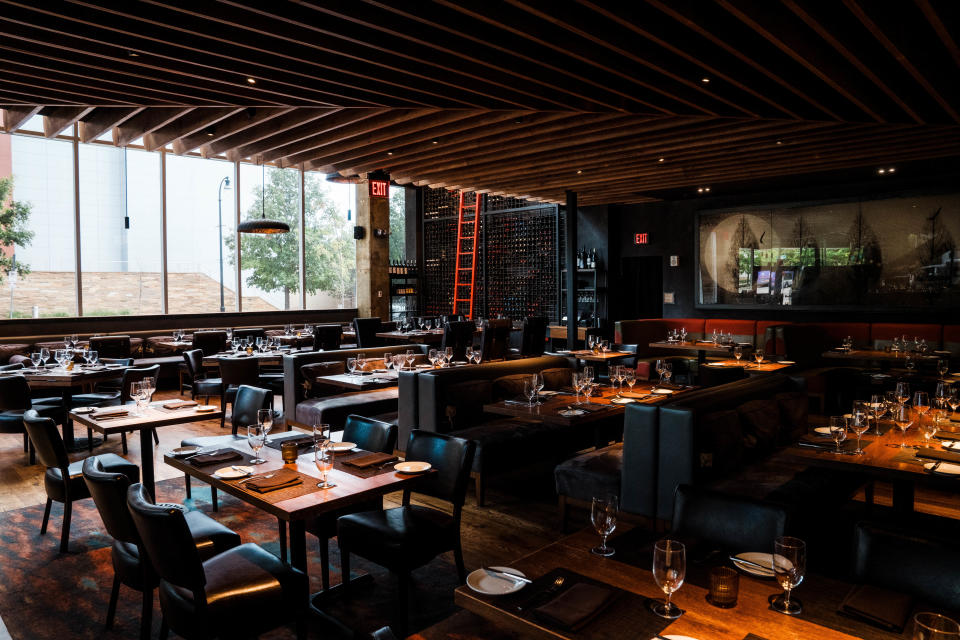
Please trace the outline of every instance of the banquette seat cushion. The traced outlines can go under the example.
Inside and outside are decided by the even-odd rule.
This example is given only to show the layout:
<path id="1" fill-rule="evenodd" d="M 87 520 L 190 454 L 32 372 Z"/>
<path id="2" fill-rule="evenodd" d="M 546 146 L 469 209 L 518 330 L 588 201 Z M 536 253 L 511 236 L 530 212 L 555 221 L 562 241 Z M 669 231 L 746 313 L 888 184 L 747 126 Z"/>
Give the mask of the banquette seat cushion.
<path id="1" fill-rule="evenodd" d="M 330 424 L 334 430 L 342 429 L 349 414 L 355 414 L 366 417 L 374 417 L 396 412 L 398 405 L 398 388 L 392 388 L 348 393 L 316 398 L 309 398 L 296 404 L 295 413 L 296 423 L 310 425 L 321 423 Z"/>

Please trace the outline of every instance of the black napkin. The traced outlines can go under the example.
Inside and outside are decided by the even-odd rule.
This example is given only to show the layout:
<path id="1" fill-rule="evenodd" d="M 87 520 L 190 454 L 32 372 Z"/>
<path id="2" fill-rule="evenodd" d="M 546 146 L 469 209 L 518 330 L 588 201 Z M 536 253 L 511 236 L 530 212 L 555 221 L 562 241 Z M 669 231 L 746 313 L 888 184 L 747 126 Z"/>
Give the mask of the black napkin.
<path id="1" fill-rule="evenodd" d="M 302 480 L 299 473 L 291 469 L 285 468 L 264 474 L 262 477 L 255 477 L 245 482 L 244 487 L 250 490 L 260 493 L 265 493 L 285 488 L 302 484 Z"/>
<path id="2" fill-rule="evenodd" d="M 292 442 L 296 443 L 298 450 L 304 450 L 310 448 L 314 445 L 314 437 L 310 434 L 305 434 L 301 435 L 288 437 L 277 437 L 273 439 L 268 439 L 265 446 L 278 450 L 282 450 L 282 444 L 288 442 Z"/>
<path id="3" fill-rule="evenodd" d="M 344 461 L 344 464 L 360 468 L 366 468 L 391 461 L 398 460 L 397 456 L 386 453 L 367 453 L 356 456 Z"/>
<path id="4" fill-rule="evenodd" d="M 615 590 L 597 585 L 585 583 L 578 583 L 563 591 L 549 602 L 534 609 L 534 613 L 540 618 L 549 623 L 566 629 L 577 630 L 585 626 L 597 615 L 612 602 L 616 594 Z"/>
<path id="5" fill-rule="evenodd" d="M 939 460 L 954 463 L 960 464 L 960 452 L 956 452 L 926 447 L 921 447 L 916 452 L 916 457 Z"/>
<path id="6" fill-rule="evenodd" d="M 610 405 L 600 404 L 584 404 L 582 405 L 573 405 L 574 408 L 578 408 L 591 413 L 605 410 L 610 408 Z"/>
<path id="7" fill-rule="evenodd" d="M 844 599 L 837 613 L 855 618 L 884 629 L 902 633 L 913 605 L 913 598 L 908 595 L 891 591 L 870 585 L 855 585 Z"/>
<path id="8" fill-rule="evenodd" d="M 226 449 L 203 454 L 199 454 L 192 457 L 187 461 L 194 466 L 203 466 L 218 463 L 223 463 L 243 458 L 242 454 L 235 450 L 231 449 Z"/>

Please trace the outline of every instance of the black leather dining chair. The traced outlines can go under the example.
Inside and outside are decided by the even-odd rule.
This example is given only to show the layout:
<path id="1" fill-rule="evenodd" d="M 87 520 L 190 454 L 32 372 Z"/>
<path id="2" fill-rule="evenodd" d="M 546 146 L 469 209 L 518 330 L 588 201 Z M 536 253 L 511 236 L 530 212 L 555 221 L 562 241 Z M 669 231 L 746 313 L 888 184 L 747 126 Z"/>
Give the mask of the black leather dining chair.
<path id="1" fill-rule="evenodd" d="M 93 456 L 83 461 L 82 472 L 85 483 L 100 515 L 107 533 L 112 536 L 111 555 L 114 574 L 105 628 L 112 629 L 114 620 L 121 584 L 142 593 L 141 624 L 141 638 L 145 640 L 151 637 L 153 605 L 153 591 L 159 583 L 159 578 L 146 558 L 127 503 L 127 492 L 131 483 L 125 474 L 107 471 L 100 460 Z M 201 559 L 204 560 L 241 544 L 241 536 L 199 511 L 189 511 L 185 515 L 187 525 Z"/>
<path id="2" fill-rule="evenodd" d="M 128 487 L 127 503 L 144 551 L 159 579 L 159 599 L 163 619 L 159 638 L 164 640 L 170 630 L 185 638 L 213 638 L 252 637 L 295 621 L 297 640 L 306 640 L 307 634 L 308 579 L 304 573 L 282 562 L 275 556 L 254 543 L 241 544 L 203 561 L 184 514 L 180 508 L 153 504 L 146 489 L 139 483 Z"/>
<path id="3" fill-rule="evenodd" d="M 523 358 L 540 356 L 544 354 L 546 343 L 546 336 L 548 324 L 548 318 L 544 316 L 526 317 L 523 322 L 520 339 L 520 346 L 518 350 L 511 349 L 511 357 L 515 357 Z"/>
<path id="4" fill-rule="evenodd" d="M 347 417 L 344 427 L 342 441 L 355 443 L 359 449 L 372 452 L 393 454 L 397 438 L 397 425 L 352 414 Z M 373 499 L 351 505 L 323 514 L 307 523 L 307 531 L 318 538 L 321 557 L 321 574 L 323 589 L 329 589 L 329 539 L 337 535 L 337 519 L 341 516 L 364 511 L 374 511 L 382 509 L 382 498 L 378 496 Z"/>
<path id="5" fill-rule="evenodd" d="M 787 513 L 782 507 L 743 497 L 726 494 L 713 490 L 685 485 L 679 485 L 676 490 L 671 528 L 671 535 L 680 540 L 706 548 L 736 553 L 751 551 L 764 551 L 771 548 L 775 539 L 783 535 L 787 521 Z"/>
<path id="6" fill-rule="evenodd" d="M 223 392 L 223 383 L 221 378 L 215 378 L 207 377 L 203 364 L 204 353 L 200 348 L 186 351 L 182 354 L 187 374 L 190 381 L 186 386 L 190 387 L 192 401 L 199 396 L 204 398 L 204 404 L 208 403 L 210 396 L 221 396 Z"/>
<path id="7" fill-rule="evenodd" d="M 462 361 L 466 359 L 465 351 L 468 346 L 472 346 L 475 330 L 475 324 L 471 321 L 453 321 L 445 323 L 441 345 L 441 349 L 452 348 L 453 353 L 452 358 L 453 361 Z"/>
<path id="8" fill-rule="evenodd" d="M 74 407 L 85 406 L 108 406 L 123 405 L 131 401 L 131 385 L 144 379 L 150 377 L 154 378 L 155 384 L 159 376 L 160 364 L 139 368 L 130 368 L 123 370 L 121 377 L 121 383 L 117 391 L 106 391 L 74 395 L 71 402 Z M 128 452 L 127 432 L 121 432 L 122 451 L 125 456 Z M 159 439 L 155 429 L 150 429 L 151 433 L 155 443 L 159 444 Z M 91 429 L 88 429 L 88 442 L 91 449 L 93 445 Z"/>
<path id="9" fill-rule="evenodd" d="M 68 552 L 70 526 L 72 515 L 72 502 L 91 497 L 82 475 L 83 461 L 70 462 L 61 435 L 52 419 L 39 416 L 35 410 L 28 410 L 23 417 L 23 423 L 36 450 L 40 463 L 46 467 L 44 474 L 44 486 L 47 497 L 40 533 L 45 535 L 53 501 L 63 503 L 64 511 L 61 535 L 60 553 Z M 115 454 L 108 453 L 93 456 L 106 470 L 124 475 L 132 482 L 139 481 L 139 466 Z"/>
<path id="10" fill-rule="evenodd" d="M 374 510 L 347 515 L 338 519 L 337 530 L 340 549 L 343 587 L 349 594 L 350 554 L 357 554 L 388 569 L 397 576 L 399 589 L 396 615 L 397 627 L 403 637 L 407 634 L 408 602 L 411 571 L 426 564 L 442 552 L 453 551 L 460 583 L 466 579 L 460 540 L 460 520 L 475 449 L 475 442 L 453 436 L 413 429 L 405 451 L 407 461 L 423 461 L 431 464 L 433 472 L 422 478 L 415 490 L 419 493 L 449 502 L 453 505 L 453 515 L 428 507 L 410 504 L 412 489 L 404 489 L 401 507 L 387 510 Z"/>
<path id="11" fill-rule="evenodd" d="M 258 410 L 271 408 L 272 402 L 272 394 L 270 390 L 248 385 L 242 385 L 237 388 L 231 416 L 231 434 L 222 436 L 203 436 L 185 439 L 181 441 L 181 446 L 197 446 L 202 448 L 215 447 L 229 447 L 238 444 L 242 445 L 246 443 L 246 433 L 239 433 L 239 428 L 258 423 Z M 187 498 L 192 498 L 191 479 L 190 474 L 185 474 L 185 489 Z M 218 511 L 217 492 L 216 487 L 211 487 L 211 494 L 213 510 Z M 274 420 L 278 421 L 275 411 Z"/>
<path id="12" fill-rule="evenodd" d="M 382 322 L 380 318 L 375 317 L 369 318 L 354 318 L 353 322 L 358 348 L 362 348 L 377 347 L 382 345 L 382 340 L 375 335 L 381 331 Z"/>
<path id="13" fill-rule="evenodd" d="M 204 356 L 213 356 L 226 350 L 227 335 L 225 330 L 206 330 L 202 331 L 196 331 L 193 333 L 192 348 L 201 350 Z"/>
<path id="14" fill-rule="evenodd" d="M 218 359 L 222 384 L 221 407 L 221 428 L 225 427 L 226 407 L 233 404 L 238 388 L 243 385 L 256 387 L 260 386 L 259 367 L 258 359 L 254 357 L 223 357 Z"/>
<path id="15" fill-rule="evenodd" d="M 127 358 L 131 357 L 132 352 L 130 335 L 118 335 L 116 336 L 94 336 L 89 339 L 89 344 L 90 350 L 97 351 L 100 358 Z"/>
<path id="16" fill-rule="evenodd" d="M 313 332 L 313 350 L 316 351 L 324 350 L 324 351 L 340 349 L 342 338 L 342 327 L 338 324 L 329 324 L 327 325 L 315 325 Z"/>
<path id="17" fill-rule="evenodd" d="M 66 419 L 66 413 L 61 405 L 51 405 L 36 403 L 31 397 L 31 392 L 29 384 L 25 377 L 19 375 L 0 377 L 0 433 L 23 433 L 23 448 L 29 457 L 29 464 L 35 464 L 36 458 L 35 449 L 24 426 L 24 414 L 32 409 L 40 416 L 50 418 L 62 425 Z"/>
<path id="18" fill-rule="evenodd" d="M 512 326 L 512 321 L 508 319 L 489 319 L 484 322 L 481 334 L 481 358 L 482 362 L 488 362 L 498 360 L 504 360 L 507 355 L 509 344 L 509 337 Z"/>

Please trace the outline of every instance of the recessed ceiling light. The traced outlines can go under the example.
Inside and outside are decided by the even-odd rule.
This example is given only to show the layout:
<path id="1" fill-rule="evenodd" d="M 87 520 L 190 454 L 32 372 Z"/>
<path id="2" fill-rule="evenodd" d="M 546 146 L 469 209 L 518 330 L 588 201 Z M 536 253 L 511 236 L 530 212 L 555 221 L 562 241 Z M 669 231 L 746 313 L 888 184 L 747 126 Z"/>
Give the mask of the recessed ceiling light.
<path id="1" fill-rule="evenodd" d="M 703 189 L 707 192 L 710 192 L 710 187 L 705 187 L 705 189 Z"/>
<path id="2" fill-rule="evenodd" d="M 665 161 L 665 158 L 661 157 L 657 161 L 661 163 Z"/>
<path id="3" fill-rule="evenodd" d="M 776 145 L 781 145 L 783 144 L 782 140 L 777 140 L 776 143 Z"/>
<path id="4" fill-rule="evenodd" d="M 430 142 L 433 144 L 438 144 L 439 142 L 439 140 L 438 139 L 434 139 Z"/>
<path id="5" fill-rule="evenodd" d="M 889 174 L 890 173 L 894 173 L 896 170 L 896 168 L 894 167 L 892 167 L 887 170 Z"/>
<path id="6" fill-rule="evenodd" d="M 128 57 L 139 57 L 139 55 L 138 53 L 134 51 L 128 50 L 127 53 Z"/>
<path id="7" fill-rule="evenodd" d="M 703 187 L 699 187 L 701 188 L 698 188 L 698 193 L 702 193 L 704 192 L 704 188 Z"/>
<path id="8" fill-rule="evenodd" d="M 886 173 L 886 170 L 882 168 L 881 168 L 877 170 L 878 174 L 882 174 L 881 175 Z"/>
<path id="9" fill-rule="evenodd" d="M 577 174 L 580 175 L 578 174 L 582 174 L 582 170 L 577 170 Z"/>
<path id="10" fill-rule="evenodd" d="M 711 82 L 710 78 L 706 77 L 702 77 L 704 78 L 701 78 L 701 82 L 706 84 L 707 83 Z"/>
<path id="11" fill-rule="evenodd" d="M 256 79 L 251 77 L 249 77 L 245 80 L 251 85 L 256 84 Z"/>
<path id="12" fill-rule="evenodd" d="M 392 156 L 393 155 L 393 151 L 388 151 L 387 154 L 388 156 Z"/>

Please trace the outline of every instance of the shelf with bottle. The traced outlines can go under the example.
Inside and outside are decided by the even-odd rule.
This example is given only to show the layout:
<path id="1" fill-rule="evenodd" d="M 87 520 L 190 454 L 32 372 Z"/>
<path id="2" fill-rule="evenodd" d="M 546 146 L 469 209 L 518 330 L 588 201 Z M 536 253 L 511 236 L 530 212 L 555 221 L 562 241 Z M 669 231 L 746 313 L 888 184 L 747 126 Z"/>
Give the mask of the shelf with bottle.
<path id="1" fill-rule="evenodd" d="M 418 269 L 416 260 L 405 260 L 401 261 L 390 261 L 388 268 L 388 273 L 391 278 L 396 279 L 410 279 L 418 277 Z"/>
<path id="2" fill-rule="evenodd" d="M 391 295 L 396 297 L 405 296 L 417 296 L 417 290 L 415 287 L 405 286 L 394 286 L 391 291 Z"/>

